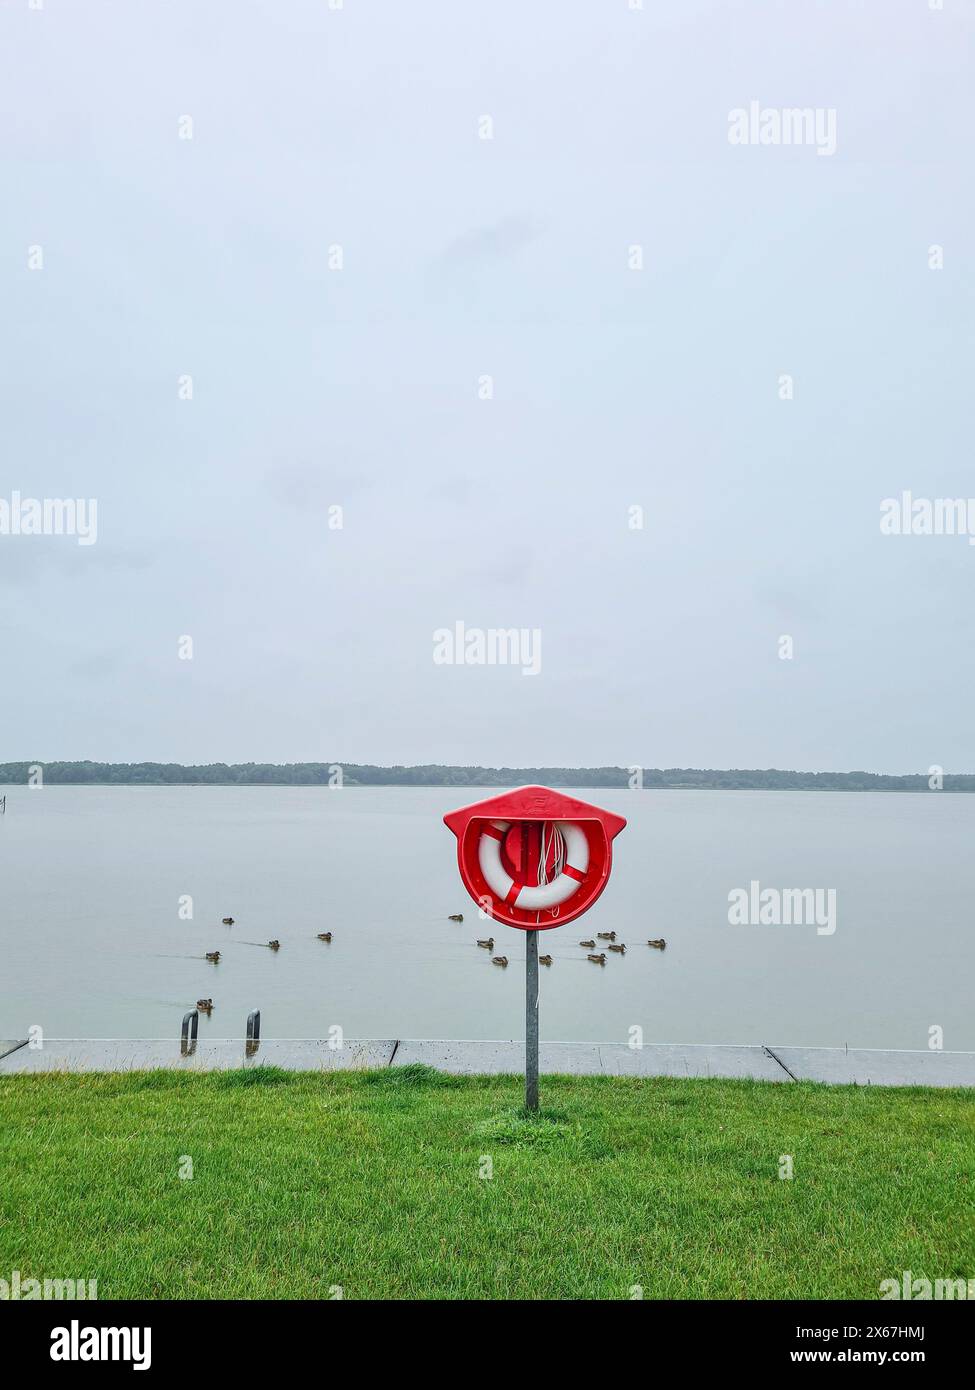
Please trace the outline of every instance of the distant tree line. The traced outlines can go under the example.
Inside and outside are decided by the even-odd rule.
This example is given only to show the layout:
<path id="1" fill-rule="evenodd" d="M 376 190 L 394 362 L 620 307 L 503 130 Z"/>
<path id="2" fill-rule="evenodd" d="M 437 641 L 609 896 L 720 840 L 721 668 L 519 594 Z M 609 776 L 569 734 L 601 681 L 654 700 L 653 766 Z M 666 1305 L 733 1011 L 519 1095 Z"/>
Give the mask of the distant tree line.
<path id="1" fill-rule="evenodd" d="M 0 763 L 0 784 L 27 784 L 31 767 L 41 766 L 44 783 L 67 785 L 263 785 L 326 786 L 335 781 L 335 767 L 340 767 L 344 785 L 496 787 L 533 783 L 574 788 L 628 788 L 632 780 L 629 768 L 494 768 L 433 765 L 383 767 L 371 765 L 323 763 L 260 764 L 256 763 L 189 765 L 156 763 L 36 762 Z M 815 773 L 773 770 L 670 769 L 643 769 L 642 786 L 646 789 L 908 791 L 929 791 L 928 774 L 884 775 L 860 771 Z M 975 774 L 943 774 L 944 791 L 975 791 Z"/>

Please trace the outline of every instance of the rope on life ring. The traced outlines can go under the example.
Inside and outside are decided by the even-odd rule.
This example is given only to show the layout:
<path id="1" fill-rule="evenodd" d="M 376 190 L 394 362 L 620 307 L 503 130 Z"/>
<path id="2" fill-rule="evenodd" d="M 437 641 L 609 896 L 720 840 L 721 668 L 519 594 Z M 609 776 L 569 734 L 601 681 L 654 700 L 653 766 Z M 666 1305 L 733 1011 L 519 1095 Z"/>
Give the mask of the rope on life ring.
<path id="1" fill-rule="evenodd" d="M 558 907 L 575 893 L 584 879 L 589 865 L 589 848 L 588 839 L 582 827 L 572 822 L 558 821 L 553 824 L 564 842 L 564 862 L 558 875 L 549 883 L 536 886 L 516 883 L 504 868 L 501 859 L 501 843 L 511 824 L 505 821 L 490 821 L 483 826 L 478 847 L 478 859 L 481 873 L 496 899 L 504 902 L 508 906 L 530 911 L 537 911 Z"/>

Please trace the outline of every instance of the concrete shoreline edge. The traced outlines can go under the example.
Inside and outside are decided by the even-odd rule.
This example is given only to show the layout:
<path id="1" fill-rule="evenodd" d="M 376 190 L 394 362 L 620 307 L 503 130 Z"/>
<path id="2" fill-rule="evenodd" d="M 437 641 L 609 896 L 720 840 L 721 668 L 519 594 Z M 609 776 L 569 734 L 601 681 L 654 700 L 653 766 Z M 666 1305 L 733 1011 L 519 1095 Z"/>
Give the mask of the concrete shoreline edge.
<path id="1" fill-rule="evenodd" d="M 196 1072 L 268 1065 L 298 1072 L 395 1068 L 419 1064 L 457 1075 L 518 1075 L 524 1069 L 524 1040 L 459 1040 L 347 1039 L 339 1049 L 326 1039 L 264 1039 L 250 1052 L 241 1038 L 203 1040 L 184 1055 L 177 1039 L 45 1039 L 42 1047 L 29 1046 L 26 1039 L 0 1040 L 0 1075 L 53 1072 L 76 1073 L 141 1071 L 161 1068 Z M 799 1047 L 780 1045 L 647 1044 L 637 1050 L 621 1043 L 543 1042 L 540 1046 L 540 1072 L 550 1075 L 636 1077 L 679 1077 L 753 1079 L 776 1082 L 816 1081 L 829 1084 L 946 1087 L 975 1087 L 975 1052 Z"/>

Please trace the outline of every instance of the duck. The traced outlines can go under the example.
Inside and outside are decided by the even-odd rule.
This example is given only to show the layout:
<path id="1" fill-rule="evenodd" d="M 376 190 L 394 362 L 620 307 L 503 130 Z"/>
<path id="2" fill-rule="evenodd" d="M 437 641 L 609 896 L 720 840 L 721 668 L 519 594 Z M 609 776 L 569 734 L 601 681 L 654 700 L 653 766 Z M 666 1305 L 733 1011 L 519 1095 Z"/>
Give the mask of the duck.
<path id="1" fill-rule="evenodd" d="M 649 939 L 647 943 L 650 947 L 661 950 L 665 949 L 666 945 L 665 939 Z"/>
<path id="2" fill-rule="evenodd" d="M 231 916 L 222 918 L 222 924 L 230 926 L 234 925 L 235 919 Z"/>
<path id="3" fill-rule="evenodd" d="M 626 947 L 625 943 L 613 944 L 611 943 L 608 948 L 610 951 L 618 953 L 622 955 L 626 952 Z"/>
<path id="4" fill-rule="evenodd" d="M 457 914 L 452 914 L 448 915 L 448 920 L 456 922 L 461 922 L 464 920 L 462 912 Z"/>
<path id="5" fill-rule="evenodd" d="M 206 998 L 196 1000 L 196 1008 L 200 1011 L 204 1012 L 208 1014 L 213 1010 L 213 1002 L 212 998 Z"/>
<path id="6" fill-rule="evenodd" d="M 591 953 L 586 957 L 590 961 L 604 966 L 606 957 L 604 953 L 593 954 Z"/>
<path id="7" fill-rule="evenodd" d="M 493 951 L 494 947 L 494 938 L 491 937 L 487 939 L 478 939 L 476 944 L 479 947 Z"/>
<path id="8" fill-rule="evenodd" d="M 266 944 L 271 950 L 276 951 L 280 948 L 280 943 L 277 939 L 273 939 Z"/>
<path id="9" fill-rule="evenodd" d="M 327 942 L 332 942 L 332 931 L 317 934 L 317 939 Z"/>
<path id="10" fill-rule="evenodd" d="M 503 956 L 496 956 L 491 958 L 493 963 L 502 967 L 507 967 L 508 963 L 507 957 Z"/>
<path id="11" fill-rule="evenodd" d="M 551 966 L 553 959 L 551 955 L 540 955 L 538 958 L 540 964 L 547 966 Z"/>
<path id="12" fill-rule="evenodd" d="M 579 942 L 579 945 L 584 948 L 594 949 L 596 944 L 594 940 L 584 940 Z"/>
<path id="13" fill-rule="evenodd" d="M 608 932 L 601 932 L 596 934 L 600 940 L 611 941 L 615 941 L 616 937 L 616 931 L 612 931 Z"/>
<path id="14" fill-rule="evenodd" d="M 213 963 L 219 963 L 221 952 L 218 950 L 205 953 L 205 959 Z"/>

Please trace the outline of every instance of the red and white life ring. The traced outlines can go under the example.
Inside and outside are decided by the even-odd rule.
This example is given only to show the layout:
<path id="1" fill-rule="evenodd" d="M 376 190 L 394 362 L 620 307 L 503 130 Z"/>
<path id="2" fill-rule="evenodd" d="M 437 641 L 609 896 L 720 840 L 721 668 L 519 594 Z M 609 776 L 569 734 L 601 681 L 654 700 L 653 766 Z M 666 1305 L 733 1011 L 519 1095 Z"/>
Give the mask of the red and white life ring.
<path id="1" fill-rule="evenodd" d="M 510 826 L 510 822 L 498 820 L 484 823 L 478 846 L 478 859 L 481 873 L 496 899 L 523 910 L 534 911 L 559 906 L 577 892 L 585 877 L 589 864 L 589 844 L 585 831 L 577 824 L 566 821 L 554 822 L 565 843 L 565 861 L 561 871 L 551 882 L 537 886 L 519 885 L 506 872 L 501 859 L 501 843 Z"/>

